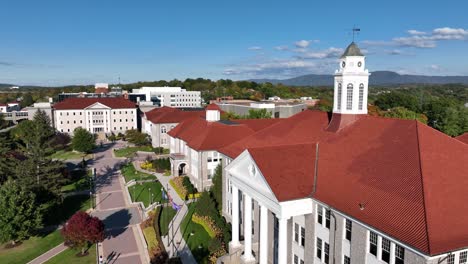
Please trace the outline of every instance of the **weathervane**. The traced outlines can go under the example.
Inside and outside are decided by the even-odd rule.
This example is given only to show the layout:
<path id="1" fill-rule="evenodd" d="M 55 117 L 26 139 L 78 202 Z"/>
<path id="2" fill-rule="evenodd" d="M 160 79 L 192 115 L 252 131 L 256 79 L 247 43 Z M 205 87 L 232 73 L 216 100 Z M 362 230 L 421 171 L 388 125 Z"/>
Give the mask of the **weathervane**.
<path id="1" fill-rule="evenodd" d="M 355 35 L 359 33 L 360 32 L 360 28 L 356 28 L 356 26 L 353 26 L 352 30 L 353 38 L 353 43 L 355 39 Z"/>

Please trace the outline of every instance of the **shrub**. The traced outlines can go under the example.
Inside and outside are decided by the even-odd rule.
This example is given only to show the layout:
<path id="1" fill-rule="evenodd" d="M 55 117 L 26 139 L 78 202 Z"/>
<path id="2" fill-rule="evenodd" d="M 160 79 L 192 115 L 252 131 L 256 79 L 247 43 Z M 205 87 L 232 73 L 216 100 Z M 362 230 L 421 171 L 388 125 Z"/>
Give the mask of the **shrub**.
<path id="1" fill-rule="evenodd" d="M 153 167 L 153 163 L 151 162 L 146 161 L 144 162 L 139 166 L 143 169 L 146 170 L 150 170 L 150 171 L 154 170 Z"/>
<path id="2" fill-rule="evenodd" d="M 221 231 L 216 225 L 214 221 L 208 216 L 200 216 L 199 214 L 195 213 L 192 216 L 192 221 L 195 223 L 199 224 L 204 228 L 211 238 L 219 237 L 221 235 Z"/>
<path id="3" fill-rule="evenodd" d="M 161 173 L 171 169 L 171 164 L 169 158 L 159 158 L 161 159 L 156 159 L 152 161 L 153 165 L 153 167 L 156 171 Z"/>
<path id="4" fill-rule="evenodd" d="M 196 188 L 194 187 L 189 178 L 190 177 L 183 177 L 183 185 L 187 191 L 187 194 L 193 194 L 198 192 Z"/>
<path id="5" fill-rule="evenodd" d="M 177 177 L 175 178 L 170 180 L 170 184 L 181 198 L 184 199 L 187 197 L 187 191 L 184 186 L 183 183 L 183 177 Z"/>

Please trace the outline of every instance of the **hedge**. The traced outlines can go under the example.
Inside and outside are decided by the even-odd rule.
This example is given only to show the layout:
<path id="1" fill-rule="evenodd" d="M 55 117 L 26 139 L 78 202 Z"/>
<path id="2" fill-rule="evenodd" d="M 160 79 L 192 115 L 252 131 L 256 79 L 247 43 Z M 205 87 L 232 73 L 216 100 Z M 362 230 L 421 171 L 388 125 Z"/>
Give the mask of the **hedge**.
<path id="1" fill-rule="evenodd" d="M 211 238 L 214 238 L 220 235 L 221 231 L 217 227 L 214 222 L 210 217 L 206 216 L 201 216 L 196 213 L 195 212 L 192 216 L 192 221 L 195 223 L 199 224 L 204 228 Z"/>

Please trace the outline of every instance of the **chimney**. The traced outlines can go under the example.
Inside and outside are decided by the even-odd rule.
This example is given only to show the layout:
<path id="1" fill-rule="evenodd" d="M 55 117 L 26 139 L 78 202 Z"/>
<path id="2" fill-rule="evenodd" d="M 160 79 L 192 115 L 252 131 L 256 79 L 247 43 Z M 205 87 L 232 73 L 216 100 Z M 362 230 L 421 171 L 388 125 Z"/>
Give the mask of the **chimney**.
<path id="1" fill-rule="evenodd" d="M 220 112 L 219 107 L 215 104 L 210 104 L 206 109 L 206 121 L 211 122 L 215 122 L 220 120 Z"/>

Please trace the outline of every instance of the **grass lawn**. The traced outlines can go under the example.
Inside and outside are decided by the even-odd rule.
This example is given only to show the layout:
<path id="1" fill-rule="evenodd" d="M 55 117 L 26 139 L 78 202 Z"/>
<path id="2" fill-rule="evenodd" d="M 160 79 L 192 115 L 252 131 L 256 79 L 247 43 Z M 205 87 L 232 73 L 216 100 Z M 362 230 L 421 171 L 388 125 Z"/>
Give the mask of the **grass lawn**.
<path id="1" fill-rule="evenodd" d="M 159 225 L 161 237 L 167 235 L 168 230 L 168 226 L 171 221 L 174 217 L 176 213 L 176 209 L 175 211 L 171 206 L 163 206 L 162 209 L 161 214 L 159 220 Z"/>
<path id="2" fill-rule="evenodd" d="M 136 152 L 139 151 L 153 152 L 153 148 L 150 146 L 140 146 L 138 147 L 130 147 L 119 149 L 115 149 L 114 152 L 115 156 L 118 157 L 133 157 Z"/>
<path id="3" fill-rule="evenodd" d="M 64 264 L 62 263 L 71 264 L 95 264 L 96 262 L 96 246 L 94 243 L 88 250 L 89 255 L 82 257 L 77 257 L 76 254 L 80 251 L 69 248 L 44 263 L 49 264 Z"/>
<path id="4" fill-rule="evenodd" d="M 92 154 L 86 154 L 79 152 L 63 150 L 59 150 L 52 155 L 51 158 L 56 159 L 63 160 L 67 160 L 74 159 L 79 160 L 83 159 L 84 156 L 85 160 L 92 159 Z"/>
<path id="5" fill-rule="evenodd" d="M 208 249 L 208 245 L 212 238 L 208 234 L 202 226 L 193 222 L 191 219 L 192 215 L 194 212 L 195 207 L 194 203 L 191 203 L 187 214 L 183 220 L 181 224 L 181 230 L 182 234 L 198 264 L 208 263 L 209 252 Z"/>
<path id="6" fill-rule="evenodd" d="M 139 180 L 150 180 L 155 179 L 157 178 L 153 175 L 145 173 L 138 171 L 135 169 L 133 164 L 132 163 L 128 163 L 121 168 L 121 172 L 124 177 L 126 182 L 128 182 L 132 180 L 132 179 Z"/>
<path id="7" fill-rule="evenodd" d="M 83 175 L 75 179 L 68 184 L 62 187 L 61 192 L 65 193 L 79 191 L 85 190 L 89 190 L 90 188 L 91 170 L 87 170 L 87 172 Z"/>
<path id="8" fill-rule="evenodd" d="M 162 185 L 158 182 L 145 182 L 147 183 L 140 184 L 136 184 L 128 188 L 132 199 L 132 201 L 141 202 L 147 207 L 150 205 L 151 194 L 152 193 L 153 194 L 152 201 L 155 202 L 161 202 L 162 198 L 162 194 L 161 191 Z M 151 193 L 150 193 L 149 189 L 151 189 Z"/>
<path id="9" fill-rule="evenodd" d="M 65 198 L 63 204 L 57 207 L 54 214 L 49 214 L 49 217 L 45 219 L 46 225 L 50 225 L 59 224 L 64 222 L 70 218 L 74 213 L 80 210 L 85 211 L 91 207 L 91 201 L 88 195 L 78 195 L 74 196 L 70 196 Z"/>
<path id="10" fill-rule="evenodd" d="M 39 236 L 30 238 L 17 247 L 9 249 L 5 249 L 4 245 L 0 245 L 0 263 L 26 263 L 58 245 L 63 241 L 59 231 L 57 230 L 43 237 Z"/>

